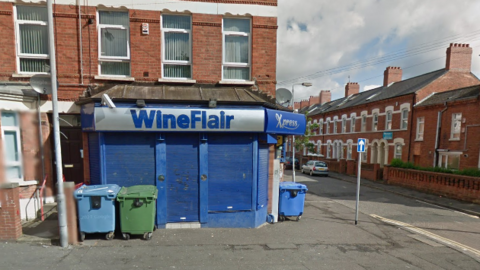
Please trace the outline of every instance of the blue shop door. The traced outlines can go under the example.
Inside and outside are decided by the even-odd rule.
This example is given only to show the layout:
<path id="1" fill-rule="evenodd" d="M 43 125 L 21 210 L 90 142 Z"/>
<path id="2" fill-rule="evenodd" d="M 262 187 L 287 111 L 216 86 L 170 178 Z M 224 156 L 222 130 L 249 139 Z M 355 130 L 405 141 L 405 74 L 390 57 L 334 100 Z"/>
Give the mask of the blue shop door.
<path id="1" fill-rule="evenodd" d="M 199 221 L 199 137 L 198 133 L 170 133 L 165 135 L 166 149 L 166 183 L 167 205 L 167 222 L 194 222 Z"/>
<path id="2" fill-rule="evenodd" d="M 208 166 L 209 170 L 208 199 L 208 212 L 225 212 L 253 210 L 252 203 L 253 171 L 253 135 L 247 134 L 209 134 L 208 145 Z"/>

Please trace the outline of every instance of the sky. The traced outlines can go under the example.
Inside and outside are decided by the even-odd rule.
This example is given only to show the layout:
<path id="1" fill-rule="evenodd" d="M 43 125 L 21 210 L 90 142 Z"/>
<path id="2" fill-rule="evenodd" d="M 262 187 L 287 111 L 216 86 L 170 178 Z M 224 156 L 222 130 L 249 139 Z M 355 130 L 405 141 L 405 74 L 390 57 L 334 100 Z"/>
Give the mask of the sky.
<path id="1" fill-rule="evenodd" d="M 344 97 L 344 87 L 347 82 L 359 82 L 361 91 L 374 88 L 383 84 L 383 73 L 387 66 L 397 66 L 403 69 L 403 80 L 445 67 L 446 50 L 450 43 L 468 43 L 473 48 L 472 61 L 472 72 L 480 78 L 480 0 L 303 0 L 278 0 L 277 87 L 292 90 L 292 85 L 311 81 L 312 87 L 295 86 L 295 101 L 318 95 L 321 90 L 331 90 L 332 100 Z"/>

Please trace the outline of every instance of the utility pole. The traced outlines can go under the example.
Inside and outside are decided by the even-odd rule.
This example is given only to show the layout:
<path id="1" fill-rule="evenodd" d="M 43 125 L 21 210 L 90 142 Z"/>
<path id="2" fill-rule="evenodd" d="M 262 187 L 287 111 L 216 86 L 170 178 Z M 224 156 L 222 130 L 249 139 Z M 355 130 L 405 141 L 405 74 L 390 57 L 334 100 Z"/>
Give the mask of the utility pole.
<path id="1" fill-rule="evenodd" d="M 54 125 L 54 140 L 55 158 L 57 181 L 57 199 L 58 219 L 60 239 L 60 244 L 63 248 L 68 246 L 68 236 L 66 214 L 66 208 L 64 191 L 63 186 L 63 177 L 61 153 L 59 122 L 57 86 L 56 61 L 55 46 L 54 32 L 53 9 L 52 0 L 47 0 L 48 28 L 49 53 L 50 59 L 50 68 L 52 91 L 53 127 Z"/>

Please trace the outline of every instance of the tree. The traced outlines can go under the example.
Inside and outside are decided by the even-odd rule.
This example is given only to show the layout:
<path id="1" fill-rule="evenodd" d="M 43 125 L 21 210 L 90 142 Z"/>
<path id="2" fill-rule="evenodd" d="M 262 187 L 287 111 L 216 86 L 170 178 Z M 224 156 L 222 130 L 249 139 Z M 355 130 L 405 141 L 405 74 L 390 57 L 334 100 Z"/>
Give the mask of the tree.
<path id="1" fill-rule="evenodd" d="M 318 129 L 319 125 L 316 123 L 310 123 L 312 124 L 307 124 L 307 127 L 304 135 L 303 136 L 299 136 L 295 138 L 295 146 L 296 150 L 301 151 L 303 151 L 303 149 L 307 149 L 307 153 L 316 153 L 315 147 L 314 143 L 310 142 L 310 138 L 313 134 L 313 131 Z M 312 119 L 307 117 L 307 113 L 306 111 L 305 116 L 307 123 L 312 121 Z"/>

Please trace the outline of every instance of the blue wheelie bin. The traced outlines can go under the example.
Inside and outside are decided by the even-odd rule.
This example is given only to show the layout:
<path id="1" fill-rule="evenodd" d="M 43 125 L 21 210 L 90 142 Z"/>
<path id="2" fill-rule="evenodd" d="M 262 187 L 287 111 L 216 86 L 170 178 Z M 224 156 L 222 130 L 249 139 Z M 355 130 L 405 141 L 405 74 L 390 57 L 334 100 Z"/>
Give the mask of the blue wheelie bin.
<path id="1" fill-rule="evenodd" d="M 117 194 L 121 188 L 117 185 L 111 184 L 109 185 L 90 185 L 92 186 L 83 185 L 74 192 L 74 196 L 77 201 L 78 215 L 80 236 L 80 240 L 83 241 L 86 233 L 106 233 L 106 240 L 113 240 L 116 222 L 116 210 L 115 205 Z"/>
<path id="2" fill-rule="evenodd" d="M 279 186 L 279 221 L 284 221 L 286 217 L 296 217 L 296 221 L 299 221 L 304 211 L 304 206 L 305 196 L 308 189 L 305 185 L 293 182 L 281 182 Z"/>

